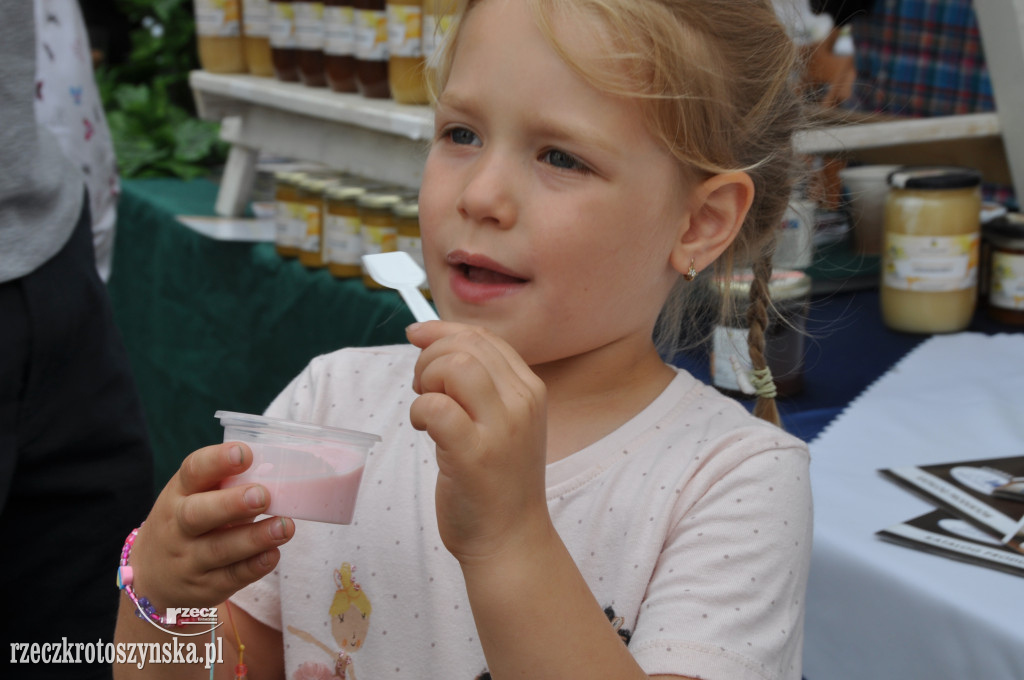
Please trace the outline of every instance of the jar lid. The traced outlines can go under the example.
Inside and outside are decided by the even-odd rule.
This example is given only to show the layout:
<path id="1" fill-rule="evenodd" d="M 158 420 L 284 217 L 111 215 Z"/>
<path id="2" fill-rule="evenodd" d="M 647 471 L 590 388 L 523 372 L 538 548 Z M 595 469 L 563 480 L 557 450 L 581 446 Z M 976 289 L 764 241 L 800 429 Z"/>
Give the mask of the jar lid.
<path id="1" fill-rule="evenodd" d="M 339 180 L 335 177 L 324 177 L 306 176 L 298 182 L 298 186 L 302 189 L 311 193 L 320 194 L 324 193 L 327 187 L 336 185 Z"/>
<path id="2" fill-rule="evenodd" d="M 791 300 L 809 295 L 811 287 L 811 277 L 802 271 L 796 270 L 775 270 L 772 274 L 769 284 L 769 294 L 772 300 L 777 301 Z M 742 270 L 737 272 L 732 276 L 729 286 L 729 291 L 734 297 L 748 300 L 754 277 L 752 270 Z"/>
<path id="3" fill-rule="evenodd" d="M 397 203 L 401 200 L 400 195 L 389 191 L 382 192 L 374 191 L 366 191 L 357 200 L 359 207 L 371 209 L 385 210 L 389 210 Z"/>
<path id="4" fill-rule="evenodd" d="M 916 189 L 935 190 L 968 188 L 980 185 L 981 181 L 981 175 L 978 171 L 971 168 L 954 166 L 906 166 L 893 171 L 888 178 L 890 186 L 900 189 Z"/>
<path id="5" fill-rule="evenodd" d="M 1009 213 L 986 224 L 983 229 L 984 238 L 999 246 L 1017 249 L 1024 249 L 1024 214 L 1018 213 Z"/>
<path id="6" fill-rule="evenodd" d="M 340 184 L 329 186 L 325 189 L 325 196 L 329 199 L 346 202 L 354 202 L 367 191 L 366 187 L 353 184 L 345 184 Z"/>
<path id="7" fill-rule="evenodd" d="M 396 217 L 407 219 L 418 219 L 419 211 L 418 200 L 415 198 L 408 198 L 398 203 L 393 206 L 392 211 Z"/>

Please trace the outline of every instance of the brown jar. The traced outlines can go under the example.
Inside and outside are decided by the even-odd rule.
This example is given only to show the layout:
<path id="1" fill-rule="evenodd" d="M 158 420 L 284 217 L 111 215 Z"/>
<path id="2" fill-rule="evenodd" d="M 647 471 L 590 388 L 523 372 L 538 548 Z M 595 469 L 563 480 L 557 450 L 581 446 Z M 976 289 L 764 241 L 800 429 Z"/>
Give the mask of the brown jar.
<path id="1" fill-rule="evenodd" d="M 326 78 L 324 53 L 325 31 L 323 2 L 311 2 L 304 0 L 293 0 L 293 4 L 298 62 L 301 82 L 305 85 L 313 87 L 326 87 Z"/>
<path id="2" fill-rule="evenodd" d="M 392 188 L 366 191 L 358 200 L 361 228 L 363 254 L 372 254 L 384 252 L 392 252 L 397 250 L 397 227 L 392 209 L 394 205 L 401 201 L 401 195 Z M 368 289 L 384 289 L 381 285 L 376 283 L 366 272 L 364 267 L 362 279 Z"/>
<path id="3" fill-rule="evenodd" d="M 778 397 L 787 397 L 799 394 L 804 389 L 804 346 L 811 280 L 807 274 L 797 270 L 780 270 L 773 273 L 769 285 L 769 294 L 776 313 L 769 310 L 769 323 L 765 333 L 765 358 L 775 383 Z M 712 383 L 722 392 L 736 398 L 751 398 L 755 397 L 749 377 L 750 365 L 748 337 L 749 328 L 746 319 L 753 274 L 748 270 L 736 274 L 724 288 L 725 293 L 731 296 L 731 313 L 730 320 L 715 327 L 712 340 L 711 367 Z"/>
<path id="4" fill-rule="evenodd" d="M 983 276 L 987 284 L 987 312 L 990 318 L 1002 323 L 1014 325 L 1024 325 L 1024 216 L 1020 213 L 1010 213 L 985 225 L 983 232 L 985 254 L 983 258 L 984 269 Z"/>
<path id="5" fill-rule="evenodd" d="M 250 74 L 265 77 L 273 77 L 274 73 L 271 50 L 269 41 L 271 9 L 269 0 L 242 0 L 243 32 L 243 37 L 247 67 Z"/>
<path id="6" fill-rule="evenodd" d="M 352 0 L 325 0 L 325 43 L 324 47 L 326 76 L 329 87 L 336 92 L 358 92 L 354 51 L 354 39 L 355 21 Z"/>
<path id="7" fill-rule="evenodd" d="M 352 0 L 355 13 L 355 45 L 356 79 L 359 91 L 364 97 L 385 99 L 390 97 L 388 70 L 388 38 L 386 5 L 385 0 Z"/>
<path id="8" fill-rule="evenodd" d="M 361 263 L 362 247 L 361 224 L 358 205 L 358 200 L 366 191 L 366 187 L 360 182 L 354 179 L 347 179 L 325 190 L 325 206 L 324 227 L 325 249 L 329 273 L 338 278 L 356 278 L 362 275 Z"/>
<path id="9" fill-rule="evenodd" d="M 243 73 L 247 72 L 241 29 L 241 14 L 239 0 L 226 0 L 221 3 L 216 3 L 211 0 L 196 0 L 194 7 L 198 54 L 201 66 L 204 70 L 214 73 Z"/>
<path id="10" fill-rule="evenodd" d="M 387 0 L 387 6 L 389 65 L 389 84 L 392 96 L 397 103 L 406 104 L 427 104 L 427 97 L 422 39 L 423 25 L 423 6 L 421 0 Z"/>
<path id="11" fill-rule="evenodd" d="M 286 82 L 298 82 L 300 78 L 298 63 L 298 53 L 296 41 L 294 15 L 292 0 L 271 0 L 270 42 L 274 72 L 277 79 Z"/>

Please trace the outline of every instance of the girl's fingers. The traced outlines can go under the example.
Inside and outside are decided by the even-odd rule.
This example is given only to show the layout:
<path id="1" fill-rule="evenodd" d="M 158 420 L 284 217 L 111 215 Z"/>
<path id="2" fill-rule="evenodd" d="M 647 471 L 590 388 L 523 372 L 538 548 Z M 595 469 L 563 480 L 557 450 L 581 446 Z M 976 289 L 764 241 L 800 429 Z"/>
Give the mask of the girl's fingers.
<path id="1" fill-rule="evenodd" d="M 270 502 L 269 494 L 265 487 L 256 484 L 246 486 L 229 488 L 194 494 L 182 498 L 177 502 L 175 514 L 179 530 L 187 536 L 196 537 L 226 525 L 247 524 L 255 517 L 265 512 Z"/>
<path id="2" fill-rule="evenodd" d="M 226 569 L 229 574 L 253 573 L 247 570 L 256 565 L 242 566 L 261 554 L 275 549 L 292 538 L 295 530 L 294 521 L 289 518 L 277 517 L 270 517 L 254 523 L 214 532 L 197 540 L 195 548 L 195 561 L 199 571 L 210 572 Z M 249 581 L 239 582 L 244 586 Z"/>
<path id="3" fill-rule="evenodd" d="M 222 444 L 202 448 L 189 455 L 183 462 L 176 476 L 182 495 L 188 495 L 219 488 L 221 481 L 228 477 L 241 473 L 251 465 L 252 454 L 247 444 L 236 442 L 226 442 Z"/>

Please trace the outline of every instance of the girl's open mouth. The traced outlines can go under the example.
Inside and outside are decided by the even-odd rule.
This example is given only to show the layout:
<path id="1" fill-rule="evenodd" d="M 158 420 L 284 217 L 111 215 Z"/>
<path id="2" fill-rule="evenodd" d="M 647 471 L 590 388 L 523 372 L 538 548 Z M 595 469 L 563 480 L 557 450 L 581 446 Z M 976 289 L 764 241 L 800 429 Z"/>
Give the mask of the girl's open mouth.
<path id="1" fill-rule="evenodd" d="M 449 283 L 455 295 L 465 302 L 479 304 L 498 297 L 502 297 L 520 290 L 528 280 L 485 256 L 471 254 L 460 251 L 454 251 L 448 255 L 447 259 L 450 269 Z"/>

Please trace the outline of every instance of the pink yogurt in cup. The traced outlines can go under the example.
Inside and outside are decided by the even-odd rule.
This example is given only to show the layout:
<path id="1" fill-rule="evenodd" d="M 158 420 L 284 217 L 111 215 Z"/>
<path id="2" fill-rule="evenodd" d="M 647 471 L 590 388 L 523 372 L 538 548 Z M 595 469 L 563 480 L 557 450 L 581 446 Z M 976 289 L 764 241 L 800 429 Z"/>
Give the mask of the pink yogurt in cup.
<path id="1" fill-rule="evenodd" d="M 214 416 L 219 418 L 225 430 L 224 440 L 245 442 L 253 452 L 254 462 L 244 473 L 222 480 L 221 489 L 257 483 L 267 488 L 270 498 L 267 514 L 338 524 L 351 523 L 367 453 L 380 436 L 356 431 L 218 410 Z"/>

